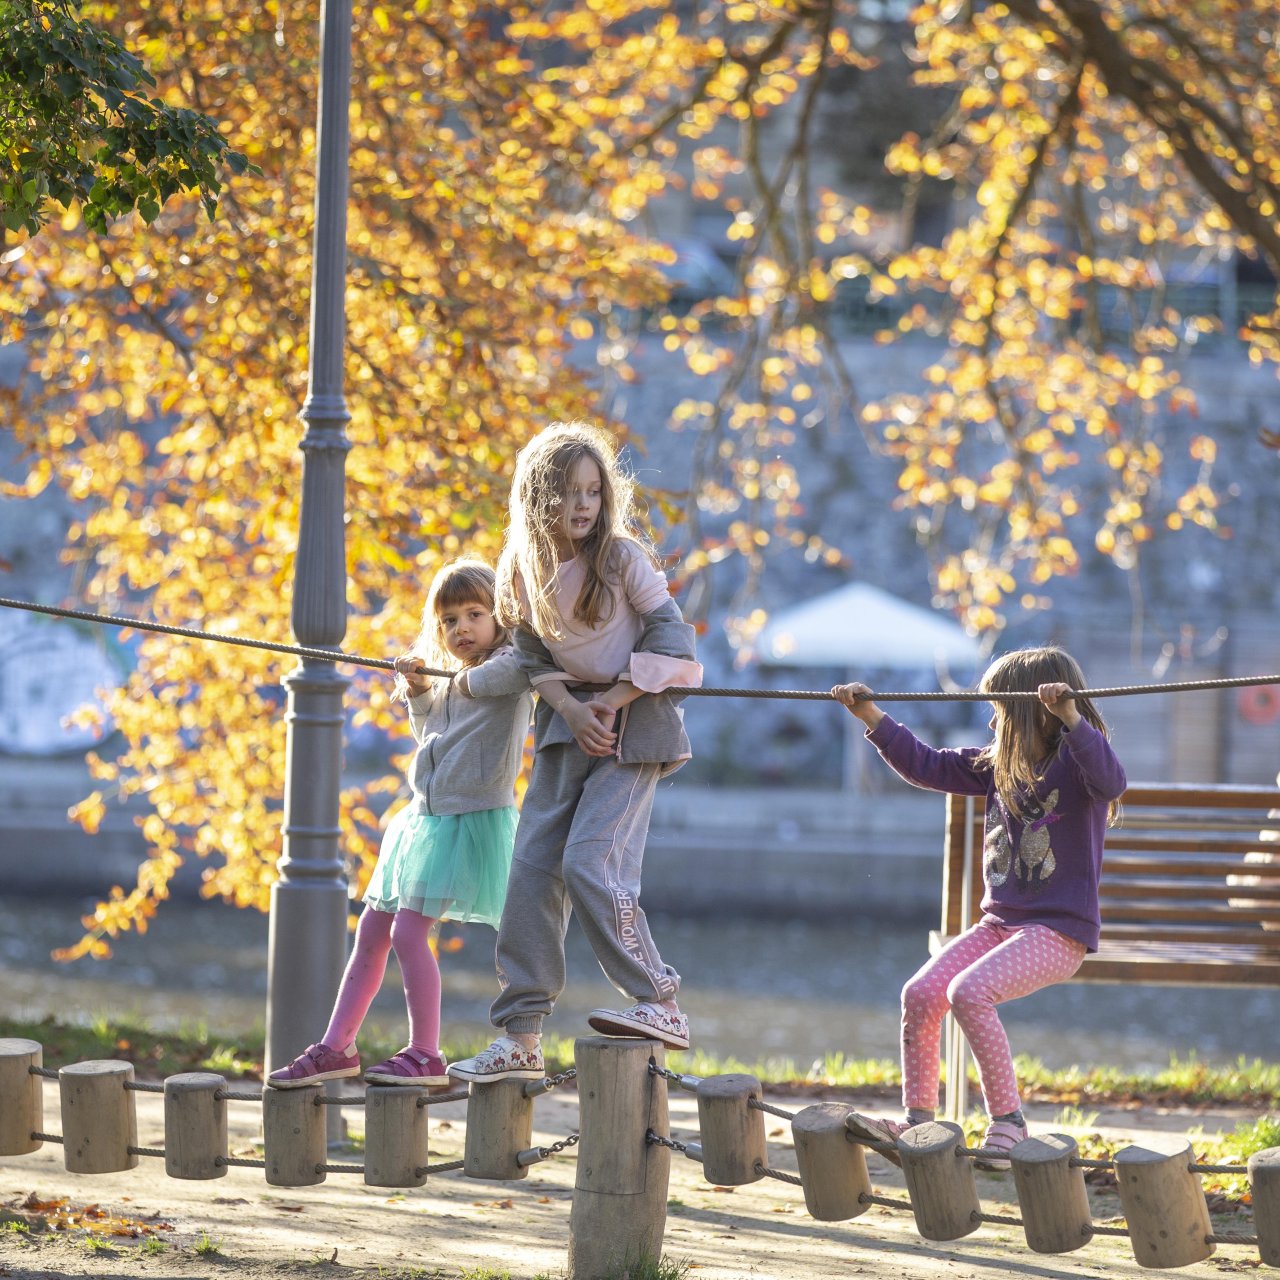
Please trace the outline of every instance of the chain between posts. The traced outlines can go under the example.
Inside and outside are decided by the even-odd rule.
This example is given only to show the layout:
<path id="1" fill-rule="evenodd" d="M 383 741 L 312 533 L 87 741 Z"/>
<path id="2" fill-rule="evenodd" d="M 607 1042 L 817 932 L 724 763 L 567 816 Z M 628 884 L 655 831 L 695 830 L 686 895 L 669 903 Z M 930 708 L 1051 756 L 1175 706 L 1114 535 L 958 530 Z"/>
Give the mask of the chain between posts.
<path id="1" fill-rule="evenodd" d="M 650 1075 L 659 1076 L 687 1091 L 696 1093 L 701 1080 L 699 1077 L 679 1074 L 650 1061 L 649 1066 Z"/>
<path id="2" fill-rule="evenodd" d="M 519 1152 L 516 1157 L 517 1163 L 520 1167 L 527 1167 L 558 1154 L 580 1143 L 580 1134 L 575 1133 L 554 1142 L 549 1146 L 540 1146 Z"/>
<path id="3" fill-rule="evenodd" d="M 658 1134 L 650 1128 L 646 1133 L 646 1145 L 659 1145 L 682 1154 L 687 1154 L 687 1145 L 665 1136 Z"/>

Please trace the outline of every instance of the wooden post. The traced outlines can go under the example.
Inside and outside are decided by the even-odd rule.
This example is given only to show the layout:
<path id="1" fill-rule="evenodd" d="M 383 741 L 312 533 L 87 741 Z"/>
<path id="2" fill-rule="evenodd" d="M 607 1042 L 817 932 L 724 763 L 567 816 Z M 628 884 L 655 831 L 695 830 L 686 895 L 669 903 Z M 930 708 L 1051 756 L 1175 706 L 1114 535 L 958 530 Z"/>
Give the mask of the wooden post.
<path id="1" fill-rule="evenodd" d="M 791 1120 L 794 1145 L 807 1211 L 818 1221 L 843 1221 L 862 1215 L 870 1206 L 861 1199 L 872 1192 L 862 1145 L 851 1141 L 844 1122 L 851 1108 L 842 1104 L 814 1104 L 803 1109 Z"/>
<path id="2" fill-rule="evenodd" d="M 116 1172 L 137 1167 L 139 1157 L 128 1149 L 138 1145 L 135 1096 L 123 1086 L 135 1077 L 132 1063 L 112 1060 L 99 1060 L 66 1065 L 59 1070 L 65 1168 L 71 1172 L 93 1174 Z"/>
<path id="3" fill-rule="evenodd" d="M 1248 1160 L 1248 1170 L 1252 1194 L 1253 1211 L 1261 1261 L 1270 1267 L 1280 1267 L 1280 1147 L 1274 1147 L 1253 1153 Z"/>
<path id="4" fill-rule="evenodd" d="M 517 1155 L 532 1146 L 533 1120 L 533 1097 L 526 1095 L 526 1080 L 509 1079 L 486 1084 L 472 1084 L 468 1099 L 464 1157 L 464 1171 L 467 1177 L 501 1180 L 516 1180 L 528 1177 L 528 1168 L 519 1164 Z"/>
<path id="5" fill-rule="evenodd" d="M 656 1042 L 608 1037 L 582 1037 L 575 1044 L 581 1133 L 571 1214 L 568 1260 L 568 1280 L 600 1280 L 625 1266 L 661 1258 L 671 1157 L 668 1148 L 646 1142 L 646 1132 L 669 1136 L 666 1079 L 649 1073 L 650 1062 L 664 1067 L 665 1047 Z"/>
<path id="6" fill-rule="evenodd" d="M 426 1181 L 425 1165 L 428 1159 L 428 1118 L 426 1105 L 421 1105 L 426 1091 L 415 1087 L 370 1085 L 365 1093 L 365 1147 L 364 1180 L 367 1185 L 389 1187 L 421 1187 Z"/>
<path id="7" fill-rule="evenodd" d="M 926 1239 L 946 1241 L 966 1236 L 979 1228 L 981 1208 L 971 1159 L 959 1153 L 963 1143 L 963 1130 L 954 1123 L 936 1121 L 914 1126 L 898 1137 L 897 1146 L 918 1231 Z"/>
<path id="8" fill-rule="evenodd" d="M 0 1155 L 17 1155 L 30 1153 L 40 1149 L 43 1143 L 30 1135 L 43 1131 L 43 1093 L 41 1077 L 31 1069 L 42 1067 L 42 1047 L 39 1042 L 22 1038 L 0 1038 Z"/>
<path id="9" fill-rule="evenodd" d="M 265 1176 L 267 1184 L 278 1186 L 303 1186 L 316 1185 L 325 1181 L 326 1123 L 325 1107 L 318 1102 L 322 1086 L 317 1084 L 291 1089 L 263 1088 L 262 1095 Z"/>
<path id="10" fill-rule="evenodd" d="M 1077 1142 L 1068 1135 L 1054 1134 L 1041 1137 L 1024 1139 L 1013 1147 L 1010 1158 L 1027 1243 L 1030 1248 L 1040 1253 L 1062 1253 L 1080 1248 L 1092 1238 L 1093 1228 L 1090 1207 L 1082 1168 L 1070 1165 L 1078 1150 Z"/>
<path id="11" fill-rule="evenodd" d="M 700 1079 L 697 1089 L 700 1134 L 705 1178 L 714 1185 L 725 1186 L 745 1185 L 760 1180 L 764 1175 L 756 1166 L 767 1167 L 767 1149 L 763 1112 L 749 1106 L 749 1099 L 761 1100 L 762 1094 L 761 1081 L 750 1075 L 731 1074 Z"/>
<path id="12" fill-rule="evenodd" d="M 1167 1151 L 1155 1151 L 1131 1145 L 1115 1153 L 1114 1160 L 1120 1201 L 1126 1217 L 1135 1258 L 1141 1266 L 1155 1268 L 1179 1267 L 1203 1260 L 1214 1254 L 1211 1223 L 1199 1176 L 1191 1171 L 1193 1156 L 1189 1140 L 1171 1135 L 1163 1144 Z"/>
<path id="13" fill-rule="evenodd" d="M 226 1080 L 214 1073 L 192 1072 L 170 1076 L 164 1081 L 165 1151 L 165 1168 L 168 1176 L 181 1179 L 208 1180 L 224 1177 L 227 1172 L 228 1141 L 226 1099 L 217 1095 L 226 1091 Z"/>

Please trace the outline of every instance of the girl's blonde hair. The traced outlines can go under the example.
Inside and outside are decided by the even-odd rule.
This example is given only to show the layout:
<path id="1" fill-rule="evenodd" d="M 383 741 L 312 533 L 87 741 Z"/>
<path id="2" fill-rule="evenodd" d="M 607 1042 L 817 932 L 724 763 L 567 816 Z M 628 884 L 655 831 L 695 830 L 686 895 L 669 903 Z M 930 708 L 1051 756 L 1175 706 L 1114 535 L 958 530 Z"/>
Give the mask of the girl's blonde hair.
<path id="1" fill-rule="evenodd" d="M 1025 699 L 993 702 L 995 713 L 992 740 L 977 758 L 992 768 L 996 789 L 1009 810 L 1021 819 L 1024 805 L 1044 776 L 1042 766 L 1056 753 L 1065 727 L 1039 700 Z M 1070 655 L 1054 645 L 1011 651 L 991 664 L 980 681 L 980 691 L 992 693 L 1033 692 L 1043 683 L 1064 683 L 1076 691 L 1084 687 L 1086 680 L 1080 667 Z M 1074 700 L 1081 717 L 1107 737 L 1106 725 L 1093 702 L 1087 696 Z M 1114 802 L 1109 808 L 1109 818 L 1114 819 L 1117 807 Z"/>
<path id="2" fill-rule="evenodd" d="M 526 444 L 517 456 L 511 489 L 510 517 L 497 572 L 497 619 L 510 628 L 522 620 L 522 603 L 514 587 L 518 575 L 527 598 L 532 628 L 541 637 L 561 639 L 565 621 L 555 603 L 554 578 L 559 562 L 555 537 L 577 466 L 586 458 L 596 463 L 601 479 L 601 506 L 596 524 L 577 551 L 585 560 L 585 580 L 571 618 L 593 628 L 612 617 L 615 605 L 612 583 L 617 581 L 619 544 L 628 540 L 648 549 L 633 523 L 634 484 L 620 467 L 614 442 L 605 433 L 582 422 L 556 422 L 547 427 Z"/>
<path id="3" fill-rule="evenodd" d="M 465 557 L 443 564 L 433 578 L 422 612 L 420 630 L 406 653 L 421 660 L 425 666 L 439 670 L 459 669 L 457 661 L 446 647 L 440 614 L 445 610 L 473 603 L 480 604 L 491 613 L 495 613 L 495 571 L 481 559 Z M 484 661 L 497 649 L 511 642 L 509 633 L 499 620 L 494 646 L 476 653 L 465 665 L 472 666 Z M 407 682 L 398 675 L 392 697 L 407 695 Z"/>

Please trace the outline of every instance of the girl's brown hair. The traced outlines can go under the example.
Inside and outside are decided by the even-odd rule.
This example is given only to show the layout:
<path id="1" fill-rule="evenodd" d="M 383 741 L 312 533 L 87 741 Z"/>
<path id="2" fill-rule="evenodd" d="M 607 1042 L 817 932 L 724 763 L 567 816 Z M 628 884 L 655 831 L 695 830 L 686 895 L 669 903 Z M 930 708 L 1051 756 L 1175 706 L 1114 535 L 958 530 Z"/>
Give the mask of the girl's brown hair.
<path id="1" fill-rule="evenodd" d="M 465 557 L 443 564 L 433 578 L 422 613 L 420 629 L 406 654 L 421 659 L 425 666 L 439 670 L 457 669 L 457 662 L 445 644 L 440 615 L 445 610 L 473 603 L 481 605 L 491 613 L 495 613 L 495 572 L 486 562 L 475 558 Z M 499 620 L 494 646 L 477 654 L 464 665 L 472 666 L 484 661 L 497 649 L 511 642 L 509 632 Z M 392 697 L 407 695 L 407 684 L 402 676 L 398 676 Z"/>
<path id="2" fill-rule="evenodd" d="M 1043 777 L 1043 766 L 1058 750 L 1065 727 L 1039 700 L 1021 699 L 994 702 L 993 739 L 977 758 L 992 768 L 996 789 L 1009 810 L 1021 819 L 1024 804 Z M 1085 677 L 1076 660 L 1055 645 L 1010 651 L 992 663 L 980 680 L 980 691 L 991 693 L 1034 692 L 1043 683 L 1066 683 L 1073 691 L 1085 687 Z M 1081 717 L 1107 737 L 1107 727 L 1093 702 L 1087 696 L 1074 700 Z M 1118 805 L 1113 802 L 1109 809 L 1109 819 L 1114 820 Z"/>
<path id="3" fill-rule="evenodd" d="M 585 563 L 585 580 L 571 617 L 593 628 L 612 616 L 615 606 L 612 583 L 616 582 L 619 544 L 628 540 L 647 549 L 633 522 L 634 486 L 629 476 L 620 468 L 614 443 L 605 433 L 582 422 L 553 423 L 528 442 L 517 456 L 511 490 L 509 523 L 497 573 L 497 618 L 510 628 L 522 621 L 522 602 L 515 587 L 518 576 L 527 598 L 532 628 L 540 637 L 561 639 L 565 621 L 555 603 L 554 578 L 559 563 L 556 535 L 576 469 L 583 459 L 591 459 L 600 471 L 601 507 L 595 526 L 577 548 Z"/>

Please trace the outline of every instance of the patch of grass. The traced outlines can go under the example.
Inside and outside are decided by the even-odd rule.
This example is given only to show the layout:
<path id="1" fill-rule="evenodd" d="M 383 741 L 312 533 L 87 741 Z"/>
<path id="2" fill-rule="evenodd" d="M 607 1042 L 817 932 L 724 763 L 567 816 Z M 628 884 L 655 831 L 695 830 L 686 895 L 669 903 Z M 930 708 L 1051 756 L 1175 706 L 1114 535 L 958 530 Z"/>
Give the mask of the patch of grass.
<path id="1" fill-rule="evenodd" d="M 664 1255 L 656 1259 L 644 1255 L 633 1261 L 625 1261 L 612 1268 L 606 1273 L 605 1280 L 685 1280 L 693 1266 L 689 1259 L 677 1260 Z"/>
<path id="2" fill-rule="evenodd" d="M 1060 1109 L 1057 1116 L 1053 1122 L 1055 1128 L 1071 1131 L 1080 1130 L 1090 1131 L 1096 1128 L 1098 1116 L 1096 1112 L 1086 1112 L 1077 1107 L 1067 1106 Z"/>
<path id="3" fill-rule="evenodd" d="M 220 1241 L 214 1239 L 202 1230 L 194 1246 L 194 1251 L 197 1255 L 207 1258 L 221 1256 L 221 1248 Z"/>
<path id="4" fill-rule="evenodd" d="M 0 1232 L 28 1235 L 30 1234 L 30 1225 L 25 1221 L 15 1219 L 11 1219 L 0 1222 Z"/>
<path id="5" fill-rule="evenodd" d="M 133 1062 L 140 1079 L 151 1079 L 193 1070 L 212 1070 L 231 1078 L 261 1078 L 265 1036 L 261 1025 L 243 1033 L 214 1033 L 201 1022 L 162 1032 L 148 1027 L 142 1019 L 100 1017 L 86 1024 L 60 1022 L 52 1018 L 35 1021 L 0 1017 L 0 1037 L 30 1038 L 42 1044 L 47 1066 L 94 1059 L 119 1059 Z M 1215 1066 L 1174 1054 L 1166 1068 L 1153 1072 L 1135 1072 L 1104 1064 L 1051 1070 L 1038 1060 L 1021 1055 L 1016 1061 L 1019 1082 L 1026 1100 L 1057 1103 L 1085 1111 L 1090 1105 L 1135 1102 L 1151 1105 L 1238 1104 L 1273 1110 L 1280 1102 L 1280 1063 L 1240 1058 L 1231 1064 Z M 896 1090 L 902 1082 L 898 1062 L 886 1059 L 856 1059 L 836 1051 L 804 1067 L 791 1058 L 767 1058 L 753 1062 L 695 1052 L 673 1053 L 668 1061 L 673 1071 L 701 1077 L 731 1073 L 753 1074 L 774 1090 L 824 1088 Z M 361 1036 L 361 1054 L 370 1062 L 389 1056 L 403 1044 L 402 1028 L 390 1035 L 374 1025 Z M 542 1042 L 547 1071 L 554 1075 L 573 1064 L 573 1040 L 549 1035 Z M 453 1060 L 469 1056 L 489 1044 L 489 1031 L 453 1040 L 447 1047 Z"/>
<path id="6" fill-rule="evenodd" d="M 84 1242 L 84 1246 L 87 1251 L 91 1253 L 112 1253 L 115 1251 L 111 1243 L 101 1237 L 90 1235 L 85 1238 Z"/>
<path id="7" fill-rule="evenodd" d="M 146 1239 L 142 1247 L 142 1252 L 149 1255 L 157 1255 L 166 1252 L 168 1248 L 167 1244 L 162 1240 L 157 1237 L 153 1236 Z"/>

